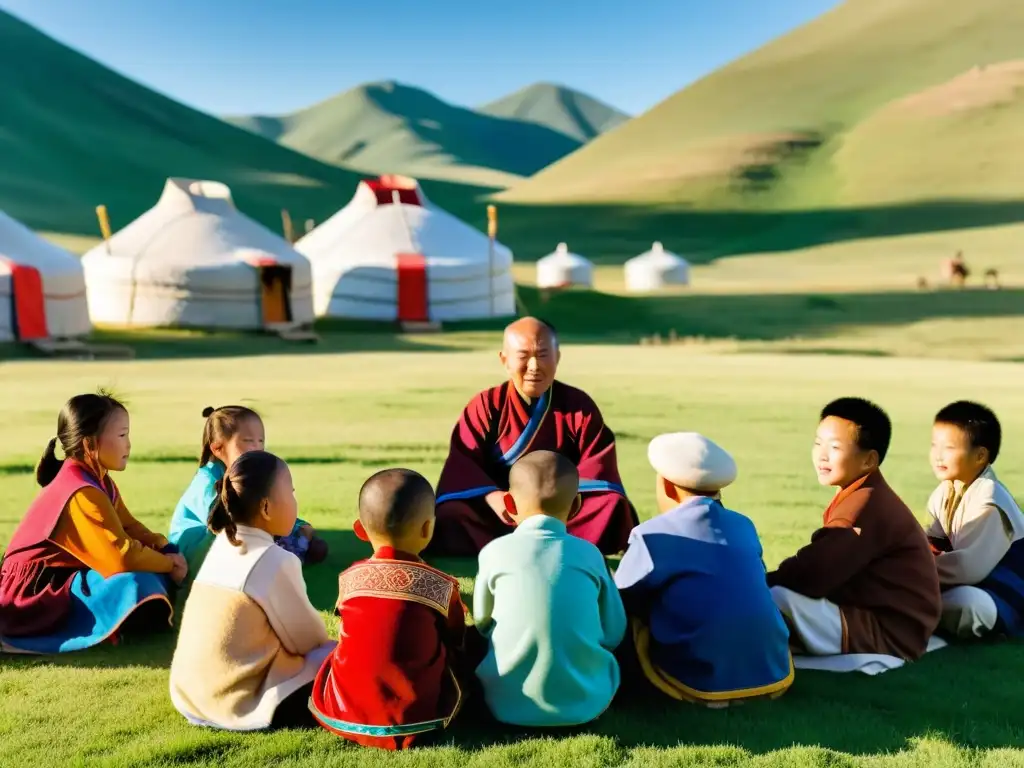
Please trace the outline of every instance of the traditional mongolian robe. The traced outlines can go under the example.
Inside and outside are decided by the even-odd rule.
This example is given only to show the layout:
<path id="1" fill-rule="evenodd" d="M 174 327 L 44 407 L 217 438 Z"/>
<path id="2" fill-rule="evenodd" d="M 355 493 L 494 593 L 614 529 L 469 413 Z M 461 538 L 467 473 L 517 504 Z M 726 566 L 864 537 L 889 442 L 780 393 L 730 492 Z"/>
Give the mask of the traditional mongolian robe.
<path id="1" fill-rule="evenodd" d="M 511 535 L 491 542 L 480 554 L 474 594 L 474 617 L 477 628 L 488 641 L 487 655 L 476 669 L 488 706 L 498 721 L 521 726 L 576 726 L 597 718 L 608 707 L 620 684 L 620 670 L 613 652 L 624 637 L 627 625 L 623 604 L 603 558 L 594 545 L 568 534 L 565 523 L 549 516 L 537 515 L 524 519 Z"/>
<path id="2" fill-rule="evenodd" d="M 1024 636 L 1024 515 L 1009 490 L 999 480 L 990 465 L 970 486 L 957 482 L 944 482 L 934 492 L 928 501 L 928 510 L 933 519 L 928 535 L 936 555 L 935 562 L 943 592 L 942 628 L 953 635 L 965 637 L 980 636 L 993 631 L 1015 637 Z"/>
<path id="3" fill-rule="evenodd" d="M 641 671 L 656 688 L 678 700 L 709 703 L 783 694 L 791 685 L 794 675 L 787 628 L 766 584 L 761 544 L 752 521 L 713 499 L 699 496 L 640 525 L 631 533 L 630 544 L 614 577 L 632 620 L 634 647 Z"/>
<path id="4" fill-rule="evenodd" d="M 488 493 L 508 489 L 509 468 L 517 459 L 532 450 L 551 450 L 565 455 L 577 464 L 583 498 L 582 509 L 569 525 L 569 532 L 596 545 L 605 554 L 619 553 L 625 548 L 630 530 L 637 524 L 636 512 L 627 498 L 617 469 L 614 433 L 606 426 L 596 404 L 583 391 L 556 381 L 546 393 L 531 402 L 519 394 L 511 382 L 481 392 L 466 406 L 452 434 L 449 453 L 437 489 L 437 529 L 429 552 L 434 555 L 474 556 L 491 540 L 511 532 L 514 528 L 501 520 L 484 500 Z"/>
<path id="5" fill-rule="evenodd" d="M 910 510 L 885 481 L 880 472 L 875 472 L 840 490 L 824 513 L 823 526 L 815 532 L 808 544 L 766 576 L 774 597 L 802 651 L 812 655 L 857 654 L 884 654 L 911 661 L 923 655 L 940 619 L 941 598 L 934 560 L 926 535 Z"/>
<path id="6" fill-rule="evenodd" d="M 275 544 L 272 535 L 259 529 L 240 525 L 236 534 L 242 546 L 234 546 L 223 533 L 217 535 L 194 582 L 185 607 L 170 671 L 170 694 L 173 705 L 191 724 L 245 732 L 269 727 L 280 704 L 314 680 L 318 669 L 336 645 L 329 639 L 323 619 L 309 601 L 299 559 Z"/>
<path id="7" fill-rule="evenodd" d="M 100 481 L 85 465 L 67 459 L 53 481 L 40 491 L 12 537 L 0 566 L 0 631 L 4 649 L 11 652 L 54 653 L 85 649 L 115 636 L 126 620 L 145 603 L 147 626 L 170 625 L 173 613 L 168 575 L 174 564 L 161 550 L 173 551 L 165 538 L 148 530 L 131 516 L 109 474 Z"/>
<path id="8" fill-rule="evenodd" d="M 457 580 L 423 563 L 420 558 L 389 548 L 380 548 L 371 559 L 356 563 L 340 575 L 336 612 L 340 617 L 340 643 L 317 674 L 309 707 L 323 728 L 361 745 L 393 750 L 409 748 L 427 734 L 434 734 L 447 727 L 460 708 L 462 696 L 456 673 L 457 658 L 465 638 L 465 614 Z"/>

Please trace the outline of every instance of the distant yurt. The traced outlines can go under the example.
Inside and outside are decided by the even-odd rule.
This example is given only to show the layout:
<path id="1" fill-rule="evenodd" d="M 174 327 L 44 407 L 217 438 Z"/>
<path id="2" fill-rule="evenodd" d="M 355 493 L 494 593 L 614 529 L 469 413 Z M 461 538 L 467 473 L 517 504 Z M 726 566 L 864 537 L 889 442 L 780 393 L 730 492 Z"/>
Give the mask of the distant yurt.
<path id="1" fill-rule="evenodd" d="M 569 251 L 566 243 L 559 243 L 554 252 L 542 258 L 537 262 L 536 269 L 537 287 L 542 288 L 593 287 L 593 263 L 584 257 Z"/>
<path id="2" fill-rule="evenodd" d="M 318 316 L 400 322 L 443 322 L 515 315 L 515 293 L 512 273 L 513 253 L 498 241 L 492 245 L 486 235 L 430 202 L 416 180 L 404 176 L 387 175 L 361 181 L 351 202 L 297 242 L 295 248 L 310 260 L 312 267 L 315 311 Z"/>
<path id="3" fill-rule="evenodd" d="M 186 327 L 246 330 L 283 329 L 310 323 L 313 319 L 310 263 L 277 234 L 236 210 L 229 187 L 216 181 L 169 178 L 156 205 L 82 257 L 91 317 L 94 323 L 130 327 Z"/>
<path id="4" fill-rule="evenodd" d="M 87 335 L 91 331 L 83 270 L 77 257 L 40 237 L 19 222 L 0 211 L 0 342 L 30 342 L 51 339 L 69 339 Z"/>
<path id="5" fill-rule="evenodd" d="M 627 261 L 624 266 L 626 287 L 629 291 L 640 292 L 655 291 L 670 285 L 689 285 L 689 264 L 685 259 L 664 249 L 661 242 L 654 242 L 652 249 Z"/>

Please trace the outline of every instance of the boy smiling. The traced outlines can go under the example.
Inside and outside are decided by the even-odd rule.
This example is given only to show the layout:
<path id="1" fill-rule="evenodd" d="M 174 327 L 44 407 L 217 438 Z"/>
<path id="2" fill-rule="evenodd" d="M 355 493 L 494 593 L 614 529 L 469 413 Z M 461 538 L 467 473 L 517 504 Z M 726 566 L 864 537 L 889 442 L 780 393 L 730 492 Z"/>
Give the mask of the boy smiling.
<path id="1" fill-rule="evenodd" d="M 812 535 L 811 542 L 766 575 L 774 600 L 791 628 L 791 639 L 800 651 L 814 656 L 853 653 L 885 654 L 912 661 L 922 656 L 940 618 L 941 600 L 934 559 L 926 536 L 910 510 L 884 480 L 879 468 L 888 450 L 891 434 L 890 419 L 878 406 L 860 398 L 840 398 L 826 406 L 821 413 L 811 457 L 820 483 L 839 489 L 824 514 L 823 525 Z"/>
<path id="2" fill-rule="evenodd" d="M 928 501 L 928 511 L 933 520 L 928 532 L 943 593 L 942 629 L 957 638 L 976 638 L 995 632 L 1015 636 L 1024 634 L 1024 530 L 1024 516 L 1009 490 L 1000 482 L 992 468 L 1001 447 L 1001 427 L 995 414 L 985 406 L 967 401 L 957 401 L 941 409 L 934 419 L 930 457 L 932 468 L 940 483 Z"/>

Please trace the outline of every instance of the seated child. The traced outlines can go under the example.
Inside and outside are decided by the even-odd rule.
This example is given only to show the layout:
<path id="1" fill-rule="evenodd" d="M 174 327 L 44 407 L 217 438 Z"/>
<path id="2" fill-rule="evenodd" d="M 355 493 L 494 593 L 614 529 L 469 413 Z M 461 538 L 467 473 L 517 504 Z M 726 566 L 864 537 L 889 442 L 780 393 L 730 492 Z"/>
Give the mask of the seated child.
<path id="1" fill-rule="evenodd" d="M 215 485 L 224 475 L 226 469 L 244 452 L 264 449 L 265 435 L 263 422 L 255 411 L 246 407 L 233 405 L 216 408 L 207 407 L 202 414 L 206 420 L 203 432 L 200 465 L 191 483 L 179 501 L 172 516 L 168 538 L 187 559 L 191 573 L 196 574 L 214 538 L 207 525 L 212 505 L 217 496 Z M 315 536 L 312 526 L 298 518 L 293 530 L 286 535 L 275 539 L 278 544 L 299 557 L 304 563 L 313 564 L 321 562 L 327 555 L 327 543 Z"/>
<path id="2" fill-rule="evenodd" d="M 942 628 L 951 635 L 962 638 L 981 637 L 992 632 L 1019 638 L 1024 631 L 1024 515 L 1008 489 L 998 479 L 992 467 L 1000 451 L 1001 427 L 995 414 L 985 406 L 960 400 L 947 406 L 936 415 L 932 433 L 931 462 L 935 474 L 941 483 L 928 500 L 928 510 L 933 519 L 927 534 L 936 553 L 935 562 L 943 591 Z"/>
<path id="3" fill-rule="evenodd" d="M 798 652 L 819 656 L 842 654 L 884 654 L 912 662 L 923 655 L 940 618 L 941 602 L 937 573 L 926 536 L 910 510 L 885 481 L 879 468 L 888 450 L 891 434 L 890 419 L 878 406 L 859 398 L 840 398 L 822 410 L 811 457 L 820 483 L 839 489 L 824 514 L 823 525 L 811 536 L 811 542 L 766 575 L 774 598 L 789 625 Z"/>
<path id="4" fill-rule="evenodd" d="M 323 618 L 309 602 L 299 559 L 274 543 L 274 537 L 286 535 L 293 529 L 297 508 L 291 474 L 286 464 L 274 455 L 260 450 L 243 453 L 218 483 L 218 495 L 210 514 L 210 527 L 217 535 L 194 582 L 184 608 L 178 640 L 170 668 L 170 693 L 173 705 L 190 723 L 231 730 L 244 731 L 289 725 L 313 725 L 306 705 L 317 670 L 336 645 L 328 636 Z"/>
<path id="5" fill-rule="evenodd" d="M 6 652 L 53 653 L 81 650 L 132 632 L 160 626 L 170 628 L 173 611 L 170 596 L 171 582 L 180 583 L 188 572 L 185 559 L 160 535 L 151 531 L 130 514 L 111 474 L 126 469 L 131 448 L 129 414 L 123 405 L 111 396 L 103 393 L 75 395 L 63 406 L 57 421 L 57 437 L 50 440 L 35 471 L 40 491 L 13 534 L 0 564 L 0 632 Z M 55 452 L 58 441 L 66 458 L 58 459 Z"/>
<path id="6" fill-rule="evenodd" d="M 325 729 L 358 744 L 392 750 L 405 749 L 434 736 L 449 725 L 461 706 L 462 695 L 455 671 L 465 632 L 465 613 L 457 580 L 425 564 L 419 556 L 433 536 L 435 498 L 431 484 L 418 473 L 405 469 L 386 469 L 375 474 L 364 483 L 359 496 L 359 519 L 355 525 L 357 536 L 373 545 L 373 557 L 353 565 L 340 575 L 337 608 L 340 642 L 317 675 L 309 706 L 315 718 Z"/>
<path id="7" fill-rule="evenodd" d="M 489 641 L 486 656 L 476 670 L 488 705 L 497 721 L 520 726 L 575 726 L 594 720 L 607 709 L 620 684 L 620 670 L 613 652 L 622 641 L 627 627 L 623 604 L 600 551 L 591 543 L 568 534 L 567 522 L 580 508 L 577 467 L 568 458 L 549 451 L 533 451 L 512 465 L 505 502 L 507 511 L 517 524 L 513 532 L 486 545 L 479 555 L 479 570 L 474 591 L 474 618 L 480 633 Z"/>
<path id="8" fill-rule="evenodd" d="M 615 578 L 632 623 L 635 657 L 649 683 L 673 698 L 718 708 L 736 701 L 764 696 L 779 697 L 791 686 L 794 677 L 788 631 L 766 584 L 762 549 L 755 526 L 748 518 L 723 506 L 720 491 L 737 477 L 734 458 L 712 441 L 694 432 L 658 435 L 649 445 L 648 458 L 657 475 L 656 492 L 661 514 L 635 527 Z"/>

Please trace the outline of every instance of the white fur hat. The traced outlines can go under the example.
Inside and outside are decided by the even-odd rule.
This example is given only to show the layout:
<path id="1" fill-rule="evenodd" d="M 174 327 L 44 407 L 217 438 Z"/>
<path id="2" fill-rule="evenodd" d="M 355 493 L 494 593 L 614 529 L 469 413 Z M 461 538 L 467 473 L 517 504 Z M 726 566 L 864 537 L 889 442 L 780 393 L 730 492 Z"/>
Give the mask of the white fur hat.
<path id="1" fill-rule="evenodd" d="M 679 432 L 659 435 L 650 442 L 648 449 L 648 458 L 651 465 L 658 474 L 679 487 L 704 493 L 717 492 L 734 481 L 737 475 L 737 466 L 731 455 L 712 441 L 697 432 Z"/>

